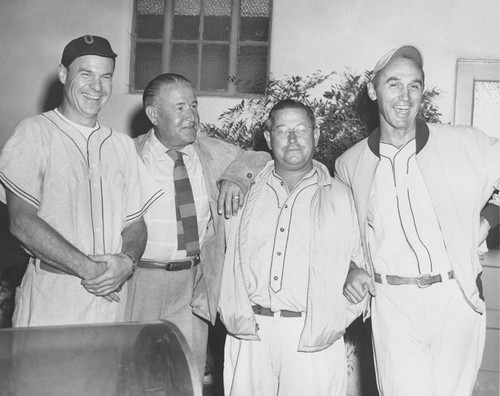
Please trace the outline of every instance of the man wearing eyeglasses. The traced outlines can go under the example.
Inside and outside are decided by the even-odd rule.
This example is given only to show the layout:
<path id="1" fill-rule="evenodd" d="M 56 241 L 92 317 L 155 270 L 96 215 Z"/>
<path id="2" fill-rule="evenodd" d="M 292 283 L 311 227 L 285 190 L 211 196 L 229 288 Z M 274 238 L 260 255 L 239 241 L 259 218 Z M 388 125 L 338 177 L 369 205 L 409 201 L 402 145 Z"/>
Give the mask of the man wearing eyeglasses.
<path id="1" fill-rule="evenodd" d="M 238 215 L 228 220 L 227 249 L 223 271 L 219 310 L 229 334 L 225 346 L 224 381 L 225 395 L 344 395 L 346 380 L 346 355 L 342 336 L 348 324 L 358 315 L 357 306 L 349 305 L 341 292 L 351 259 L 362 264 L 363 258 L 353 200 L 347 187 L 342 183 L 331 178 L 325 166 L 313 160 L 314 150 L 319 138 L 319 130 L 316 126 L 314 114 L 308 106 L 293 100 L 283 100 L 274 106 L 265 127 L 265 137 L 274 157 L 256 178 Z"/>

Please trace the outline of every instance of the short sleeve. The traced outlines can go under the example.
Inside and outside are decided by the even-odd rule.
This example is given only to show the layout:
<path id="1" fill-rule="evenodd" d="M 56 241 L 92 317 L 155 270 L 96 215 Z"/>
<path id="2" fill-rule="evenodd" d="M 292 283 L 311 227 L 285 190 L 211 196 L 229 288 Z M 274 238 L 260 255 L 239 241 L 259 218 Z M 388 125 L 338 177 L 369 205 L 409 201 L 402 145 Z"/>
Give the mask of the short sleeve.
<path id="1" fill-rule="evenodd" d="M 146 212 L 164 193 L 162 189 L 149 172 L 141 160 L 137 153 L 134 144 L 130 140 L 129 161 L 129 177 L 127 203 L 127 212 L 126 221 L 129 222 L 133 221 L 143 216 Z"/>
<path id="2" fill-rule="evenodd" d="M 27 119 L 20 123 L 0 153 L 0 200 L 6 204 L 6 188 L 10 191 L 33 206 L 39 209 L 40 204 L 42 188 L 46 166 L 46 149 L 39 125 L 32 119 Z"/>

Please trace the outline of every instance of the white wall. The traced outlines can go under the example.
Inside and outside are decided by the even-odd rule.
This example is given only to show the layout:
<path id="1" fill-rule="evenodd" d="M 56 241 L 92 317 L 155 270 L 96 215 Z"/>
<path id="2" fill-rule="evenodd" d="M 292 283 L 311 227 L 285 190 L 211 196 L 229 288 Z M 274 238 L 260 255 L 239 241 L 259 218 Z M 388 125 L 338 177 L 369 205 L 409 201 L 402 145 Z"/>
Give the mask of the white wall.
<path id="1" fill-rule="evenodd" d="M 275 0 L 273 21 L 271 69 L 276 76 L 287 74 L 308 74 L 316 70 L 343 72 L 346 66 L 359 73 L 373 68 L 378 59 L 392 48 L 405 44 L 415 44 L 423 53 L 427 87 L 436 86 L 443 90 L 439 104 L 443 122 L 451 122 L 453 118 L 457 58 L 486 59 L 500 59 L 500 2 L 496 0 L 430 0 L 424 1 L 394 0 L 333 0 L 315 1 L 293 0 Z"/>
<path id="2" fill-rule="evenodd" d="M 0 93 L 0 148 L 4 143 L 20 120 L 40 112 L 43 106 L 48 86 L 56 76 L 57 65 L 60 61 L 64 46 L 72 39 L 85 34 L 93 34 L 107 37 L 118 55 L 115 73 L 113 96 L 102 118 L 103 122 L 113 127 L 124 129 L 126 115 L 136 98 L 127 95 L 128 69 L 130 40 L 132 0 L 94 0 L 90 1 L 72 0 L 0 0 L 0 71 L 2 86 Z"/>
<path id="3" fill-rule="evenodd" d="M 271 53 L 271 71 L 275 76 L 312 74 L 315 70 L 343 72 L 347 66 L 356 73 L 371 69 L 381 55 L 390 49 L 404 43 L 412 43 L 423 51 L 427 85 L 440 87 L 443 91 L 439 104 L 445 123 L 453 120 L 456 59 L 461 58 L 500 59 L 499 0 L 429 0 L 419 2 L 404 0 L 274 0 Z M 0 0 L 0 70 L 2 82 L 0 93 L 0 148 L 20 120 L 41 111 L 48 84 L 53 78 L 64 46 L 70 39 L 85 34 L 95 34 L 107 37 L 118 54 L 112 98 L 100 116 L 102 123 L 131 134 L 131 117 L 140 110 L 141 96 L 128 94 L 128 87 L 132 0 Z M 240 100 L 215 97 L 200 97 L 201 121 L 217 123 L 218 114 Z"/>

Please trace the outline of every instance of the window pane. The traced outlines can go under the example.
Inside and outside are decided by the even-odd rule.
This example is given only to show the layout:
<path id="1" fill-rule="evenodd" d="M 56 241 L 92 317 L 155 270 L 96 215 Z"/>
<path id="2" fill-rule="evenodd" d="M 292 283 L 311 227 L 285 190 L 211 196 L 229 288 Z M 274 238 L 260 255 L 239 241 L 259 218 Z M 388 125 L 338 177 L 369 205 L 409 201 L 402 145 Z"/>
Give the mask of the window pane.
<path id="1" fill-rule="evenodd" d="M 198 40 L 199 36 L 200 14 L 200 0 L 176 0 L 174 4 L 173 31 L 172 36 L 174 39 L 193 40 Z"/>
<path id="2" fill-rule="evenodd" d="M 201 80 L 200 89 L 206 91 L 223 91 L 227 90 L 228 86 L 229 60 L 229 45 L 205 45 L 202 50 L 201 71 Z"/>
<path id="3" fill-rule="evenodd" d="M 198 40 L 199 35 L 199 31 L 200 17 L 196 16 L 174 15 L 173 22 L 173 31 L 172 36 L 174 39 L 189 40 Z"/>
<path id="4" fill-rule="evenodd" d="M 171 52 L 170 72 L 180 74 L 184 76 L 190 80 L 195 88 L 197 85 L 197 76 L 198 54 L 198 49 L 196 44 L 173 44 Z"/>
<path id="5" fill-rule="evenodd" d="M 498 130 L 498 125 L 500 125 L 500 82 L 496 81 L 479 81 L 474 81 L 473 118 L 472 125 L 482 130 L 491 136 L 500 137 L 500 133 Z"/>
<path id="6" fill-rule="evenodd" d="M 157 38 L 161 39 L 163 36 L 163 25 L 164 17 L 157 15 L 137 15 L 136 22 L 136 33 L 137 37 L 142 39 L 146 38 L 157 39 Z"/>
<path id="7" fill-rule="evenodd" d="M 231 0 L 206 0 L 204 3 L 204 26 L 203 39 L 208 40 L 229 41 L 230 37 L 231 11 L 231 7 L 232 5 Z"/>
<path id="8" fill-rule="evenodd" d="M 174 14 L 177 15 L 198 15 L 200 14 L 201 6 L 201 1 L 199 0 L 175 0 L 174 5 Z"/>
<path id="9" fill-rule="evenodd" d="M 136 34 L 138 38 L 162 38 L 165 7 L 164 0 L 138 0 L 137 4 L 136 27 Z"/>
<path id="10" fill-rule="evenodd" d="M 135 69 L 134 88 L 140 90 L 144 89 L 148 82 L 161 73 L 162 43 L 143 43 L 137 42 L 135 50 Z"/>
<path id="11" fill-rule="evenodd" d="M 138 0 L 137 3 L 137 13 L 140 14 L 148 14 L 163 15 L 165 11 L 165 0 Z"/>
<path id="12" fill-rule="evenodd" d="M 265 93 L 267 57 L 267 46 L 241 46 L 239 50 L 237 62 L 237 69 L 236 84 L 238 93 L 261 94 Z"/>
<path id="13" fill-rule="evenodd" d="M 268 41 L 269 22 L 270 12 L 270 7 L 269 0 L 242 0 L 240 24 L 240 41 Z"/>

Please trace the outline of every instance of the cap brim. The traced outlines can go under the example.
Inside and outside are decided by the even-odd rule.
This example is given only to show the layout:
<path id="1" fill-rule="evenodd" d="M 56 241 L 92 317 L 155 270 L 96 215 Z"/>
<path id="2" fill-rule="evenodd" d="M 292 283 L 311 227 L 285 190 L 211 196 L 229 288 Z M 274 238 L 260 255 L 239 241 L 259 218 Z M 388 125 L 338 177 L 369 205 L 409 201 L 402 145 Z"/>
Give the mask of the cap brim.
<path id="1" fill-rule="evenodd" d="M 406 45 L 390 51 L 386 54 L 378 61 L 373 70 L 374 75 L 387 66 L 391 60 L 403 57 L 412 59 L 421 67 L 423 67 L 423 58 L 421 52 L 415 47 L 410 45 Z"/>

